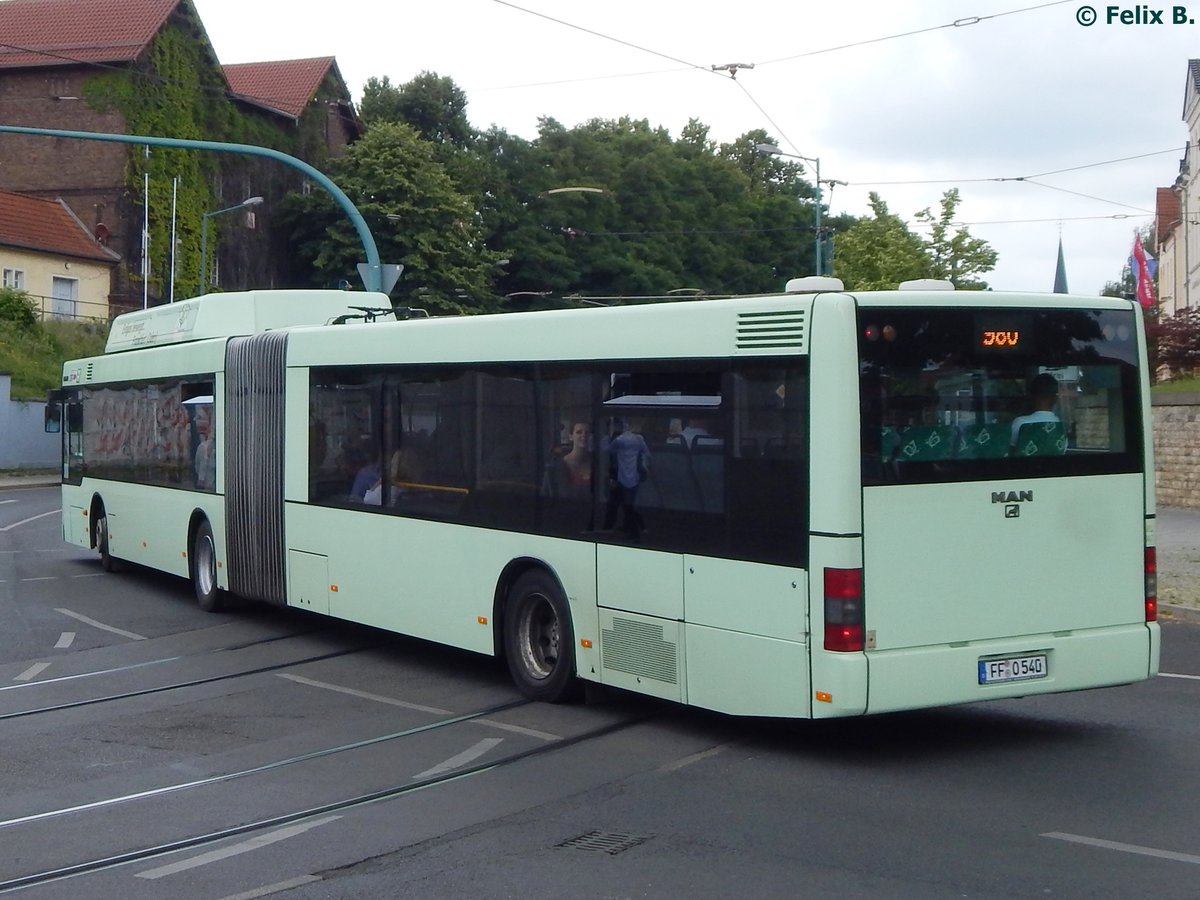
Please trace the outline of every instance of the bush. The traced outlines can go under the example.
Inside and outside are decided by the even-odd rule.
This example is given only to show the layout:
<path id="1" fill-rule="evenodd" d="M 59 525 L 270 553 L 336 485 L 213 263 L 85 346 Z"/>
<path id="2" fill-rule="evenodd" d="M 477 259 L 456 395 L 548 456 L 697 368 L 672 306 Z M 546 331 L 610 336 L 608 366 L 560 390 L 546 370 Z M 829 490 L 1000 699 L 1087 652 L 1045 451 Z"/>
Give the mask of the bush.
<path id="1" fill-rule="evenodd" d="M 35 303 L 26 292 L 7 287 L 0 288 L 0 323 L 5 323 L 21 331 L 31 331 L 38 325 L 38 309 Z"/>
<path id="2" fill-rule="evenodd" d="M 1161 317 L 1154 320 L 1147 320 L 1148 337 L 1152 347 L 1152 361 L 1155 368 L 1165 367 L 1173 378 L 1190 375 L 1200 368 L 1200 309 L 1188 308 L 1168 317 Z"/>

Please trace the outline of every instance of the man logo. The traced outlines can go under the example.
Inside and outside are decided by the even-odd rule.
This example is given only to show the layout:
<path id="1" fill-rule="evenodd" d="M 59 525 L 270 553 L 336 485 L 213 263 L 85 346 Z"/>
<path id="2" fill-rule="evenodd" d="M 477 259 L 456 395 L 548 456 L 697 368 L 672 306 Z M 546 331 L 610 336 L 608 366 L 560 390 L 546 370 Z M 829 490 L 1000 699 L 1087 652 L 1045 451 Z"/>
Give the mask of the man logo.
<path id="1" fill-rule="evenodd" d="M 995 491 L 991 493 L 992 504 L 1004 503 L 1004 518 L 1019 518 L 1021 509 L 1019 504 L 1033 501 L 1033 493 L 1030 489 L 1021 491 Z"/>
<path id="2" fill-rule="evenodd" d="M 1029 490 L 1021 491 L 1004 491 L 992 492 L 991 497 L 992 503 L 1012 503 L 1033 502 L 1033 492 Z"/>

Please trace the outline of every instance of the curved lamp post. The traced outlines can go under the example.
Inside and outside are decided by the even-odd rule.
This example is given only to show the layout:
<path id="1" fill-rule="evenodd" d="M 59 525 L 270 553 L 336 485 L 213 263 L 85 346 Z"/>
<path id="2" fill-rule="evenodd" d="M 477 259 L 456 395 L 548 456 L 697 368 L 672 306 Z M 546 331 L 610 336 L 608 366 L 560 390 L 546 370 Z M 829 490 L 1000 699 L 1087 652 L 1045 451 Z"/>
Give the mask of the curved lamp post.
<path id="1" fill-rule="evenodd" d="M 222 214 L 259 205 L 265 202 L 261 196 L 254 196 L 247 199 L 236 205 L 202 214 L 200 280 L 198 296 L 206 295 L 209 282 L 207 268 L 207 253 L 208 219 Z"/>
<path id="2" fill-rule="evenodd" d="M 815 209 L 815 274 L 819 276 L 825 274 L 824 269 L 822 231 L 822 194 L 819 158 L 811 158 L 782 151 L 776 144 L 759 143 L 753 148 L 760 154 L 792 158 L 814 163 L 816 178 L 817 203 Z"/>

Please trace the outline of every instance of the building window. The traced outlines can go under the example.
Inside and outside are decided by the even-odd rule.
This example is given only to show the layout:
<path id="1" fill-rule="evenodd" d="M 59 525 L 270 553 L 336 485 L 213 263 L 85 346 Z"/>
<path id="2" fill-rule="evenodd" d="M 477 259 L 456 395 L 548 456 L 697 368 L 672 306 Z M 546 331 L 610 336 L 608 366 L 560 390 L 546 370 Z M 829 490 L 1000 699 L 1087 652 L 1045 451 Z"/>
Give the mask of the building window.
<path id="1" fill-rule="evenodd" d="M 25 286 L 25 274 L 23 270 L 17 269 L 5 268 L 3 271 L 3 287 L 18 290 L 24 290 Z"/>

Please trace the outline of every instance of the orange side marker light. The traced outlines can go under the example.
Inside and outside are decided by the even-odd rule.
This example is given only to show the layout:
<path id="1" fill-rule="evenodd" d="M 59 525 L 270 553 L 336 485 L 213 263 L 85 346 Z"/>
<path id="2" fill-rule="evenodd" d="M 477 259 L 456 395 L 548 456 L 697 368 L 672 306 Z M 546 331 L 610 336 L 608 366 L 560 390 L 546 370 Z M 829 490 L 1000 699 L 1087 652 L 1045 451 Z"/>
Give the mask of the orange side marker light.
<path id="1" fill-rule="evenodd" d="M 816 691 L 815 694 L 817 701 L 825 703 L 832 703 L 833 699 L 832 694 L 824 691 Z"/>

